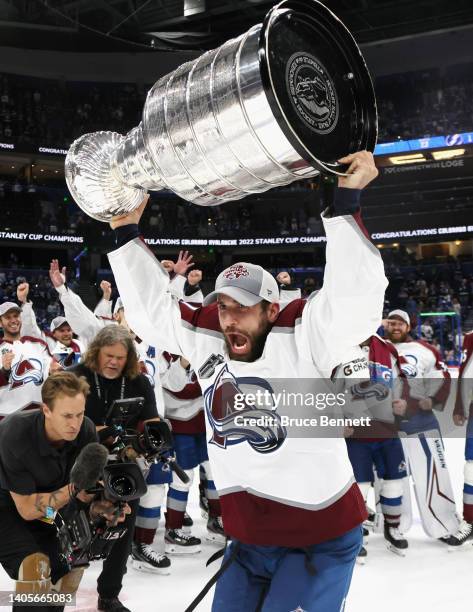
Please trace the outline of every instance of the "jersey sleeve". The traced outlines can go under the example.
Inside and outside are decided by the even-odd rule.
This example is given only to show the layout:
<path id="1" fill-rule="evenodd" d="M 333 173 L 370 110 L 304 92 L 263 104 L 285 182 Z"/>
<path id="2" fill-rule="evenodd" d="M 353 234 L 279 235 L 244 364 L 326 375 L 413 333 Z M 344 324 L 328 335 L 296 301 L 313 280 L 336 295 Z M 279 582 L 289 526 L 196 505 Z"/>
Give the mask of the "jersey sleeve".
<path id="1" fill-rule="evenodd" d="M 370 241 L 358 212 L 354 215 L 344 215 L 331 218 L 322 217 L 327 238 L 325 270 L 322 289 L 310 297 L 304 310 L 298 336 L 299 343 L 325 377 L 329 376 L 336 366 L 350 358 L 354 348 L 375 333 L 381 322 L 385 290 L 388 283 L 384 273 L 384 267 L 379 251 Z"/>
<path id="2" fill-rule="evenodd" d="M 280 289 L 280 310 L 284 309 L 288 304 L 295 300 L 302 299 L 302 294 L 300 288 L 290 289 L 282 287 Z"/>
<path id="3" fill-rule="evenodd" d="M 94 314 L 83 302 L 81 298 L 65 285 L 63 285 L 57 289 L 59 293 L 61 301 L 64 307 L 65 317 L 72 329 L 84 343 L 88 344 L 105 325 L 104 321 L 97 318 Z"/>
<path id="4" fill-rule="evenodd" d="M 191 361 L 195 351 L 195 344 L 192 333 L 185 327 L 181 317 L 181 311 L 178 300 L 169 290 L 169 275 L 147 247 L 139 238 L 135 238 L 109 254 L 109 260 L 127 315 L 127 321 L 136 334 L 148 344 L 177 355 L 185 355 L 187 359 Z"/>
<path id="5" fill-rule="evenodd" d="M 42 339 L 47 341 L 45 334 L 40 329 L 37 323 L 36 316 L 34 311 L 32 302 L 27 302 L 22 305 L 21 310 L 21 332 L 22 336 L 28 336 Z"/>
<path id="6" fill-rule="evenodd" d="M 180 358 L 170 362 L 166 372 L 163 375 L 161 379 L 163 387 L 173 392 L 179 392 L 188 384 L 188 378 L 187 371 L 180 363 Z"/>
<path id="7" fill-rule="evenodd" d="M 93 316 L 112 320 L 112 301 L 102 298 L 97 304 L 94 310 Z"/>
<path id="8" fill-rule="evenodd" d="M 432 399 L 433 409 L 438 410 L 443 410 L 450 394 L 451 380 L 451 376 L 447 368 L 443 362 L 437 349 L 429 346 L 432 352 L 432 358 L 430 361 L 430 368 L 425 372 L 426 390 L 427 396 Z"/>

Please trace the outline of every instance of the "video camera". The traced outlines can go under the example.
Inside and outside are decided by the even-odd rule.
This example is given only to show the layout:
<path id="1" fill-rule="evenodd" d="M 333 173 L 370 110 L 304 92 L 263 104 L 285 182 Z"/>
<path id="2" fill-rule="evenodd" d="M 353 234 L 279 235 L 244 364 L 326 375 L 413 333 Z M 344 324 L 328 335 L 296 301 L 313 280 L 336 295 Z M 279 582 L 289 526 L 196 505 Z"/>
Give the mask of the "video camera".
<path id="1" fill-rule="evenodd" d="M 138 432 L 129 425 L 133 422 L 137 422 L 144 403 L 144 398 L 137 398 L 115 400 L 106 415 L 106 427 L 98 432 L 102 443 L 110 440 L 109 451 L 101 444 L 93 443 L 86 446 L 79 455 L 71 471 L 71 481 L 76 491 L 83 490 L 95 495 L 95 500 L 107 500 L 114 505 L 114 520 L 107 522 L 103 517 L 98 520 L 91 519 L 77 501 L 70 504 L 55 518 L 60 546 L 67 564 L 71 567 L 86 564 L 90 561 L 107 557 L 114 542 L 126 533 L 126 527 L 116 523 L 126 503 L 141 498 L 147 491 L 145 479 L 153 462 L 162 461 L 167 469 L 172 469 L 183 482 L 188 482 L 189 478 L 176 462 L 171 453 L 173 443 L 171 431 L 165 421 L 155 421 L 144 424 L 142 432 Z"/>

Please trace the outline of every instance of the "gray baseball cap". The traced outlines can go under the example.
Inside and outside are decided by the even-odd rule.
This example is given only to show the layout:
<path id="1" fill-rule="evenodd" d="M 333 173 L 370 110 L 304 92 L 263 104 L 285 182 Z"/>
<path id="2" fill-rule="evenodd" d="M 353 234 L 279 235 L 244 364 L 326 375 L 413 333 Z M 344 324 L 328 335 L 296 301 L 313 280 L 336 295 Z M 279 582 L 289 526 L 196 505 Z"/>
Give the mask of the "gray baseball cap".
<path id="1" fill-rule="evenodd" d="M 6 314 L 8 311 L 12 310 L 16 310 L 21 312 L 21 307 L 16 304 L 12 302 L 5 302 L 1 304 L 0 305 L 0 317 Z"/>
<path id="2" fill-rule="evenodd" d="M 410 326 L 411 324 L 409 315 L 407 312 L 400 309 L 395 309 L 388 314 L 387 319 L 396 318 L 396 317 L 401 319 L 405 322 Z"/>
<path id="3" fill-rule="evenodd" d="M 51 334 L 53 332 L 64 324 L 68 322 L 66 318 L 62 316 L 56 316 L 51 322 L 50 326 L 50 330 Z"/>
<path id="4" fill-rule="evenodd" d="M 226 295 L 245 306 L 253 306 L 264 299 L 270 302 L 279 302 L 279 289 L 276 281 L 272 275 L 260 266 L 243 262 L 233 264 L 218 275 L 215 285 L 215 290 L 205 297 L 203 304 L 206 306 L 216 301 L 219 293 Z"/>

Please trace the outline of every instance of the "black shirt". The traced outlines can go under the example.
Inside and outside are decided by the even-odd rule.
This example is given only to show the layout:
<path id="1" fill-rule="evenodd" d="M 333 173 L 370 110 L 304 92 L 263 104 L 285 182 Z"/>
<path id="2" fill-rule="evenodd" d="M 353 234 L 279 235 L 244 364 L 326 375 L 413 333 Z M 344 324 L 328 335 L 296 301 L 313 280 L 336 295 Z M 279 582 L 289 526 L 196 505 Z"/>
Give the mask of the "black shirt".
<path id="1" fill-rule="evenodd" d="M 90 392 L 87 398 L 85 412 L 88 417 L 97 425 L 104 425 L 106 415 L 114 400 L 141 397 L 145 399 L 144 405 L 135 422 L 129 422 L 130 427 L 136 427 L 138 421 L 142 421 L 158 417 L 156 402 L 154 391 L 148 379 L 142 373 L 134 378 L 121 377 L 114 379 L 107 379 L 97 374 L 97 382 L 92 370 L 81 364 L 69 370 L 79 376 L 84 376 L 87 380 L 90 386 Z M 123 387 L 123 397 L 121 397 L 122 393 Z"/>
<path id="2" fill-rule="evenodd" d="M 46 437 L 44 414 L 39 410 L 30 410 L 11 414 L 0 422 L 0 507 L 15 507 L 14 503 L 9 491 L 23 495 L 30 495 L 37 492 L 52 492 L 69 483 L 69 474 L 76 458 L 82 448 L 89 443 L 98 441 L 96 430 L 91 420 L 85 417 L 78 435 L 74 441 L 67 441 L 60 447 L 53 446 Z"/>

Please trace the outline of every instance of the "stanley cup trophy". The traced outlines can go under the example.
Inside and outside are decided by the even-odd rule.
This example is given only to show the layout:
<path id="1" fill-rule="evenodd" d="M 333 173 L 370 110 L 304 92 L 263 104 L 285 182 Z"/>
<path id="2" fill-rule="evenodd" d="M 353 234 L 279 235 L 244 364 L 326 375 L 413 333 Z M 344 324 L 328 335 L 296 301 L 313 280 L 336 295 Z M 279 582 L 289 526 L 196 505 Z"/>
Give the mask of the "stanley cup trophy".
<path id="1" fill-rule="evenodd" d="M 108 221 L 114 216 L 123 215 L 139 206 L 147 190 L 169 189 L 188 202 L 204 206 L 217 205 L 325 172 L 337 173 L 343 170 L 335 160 L 355 151 L 375 149 L 377 130 L 376 103 L 371 79 L 363 58 L 351 34 L 337 17 L 317 0 L 284 0 L 270 10 L 262 24 L 185 64 L 156 82 L 147 95 L 141 123 L 126 135 L 105 131 L 83 135 L 71 145 L 65 164 L 66 182 L 77 204 L 90 216 L 101 221 Z"/>

